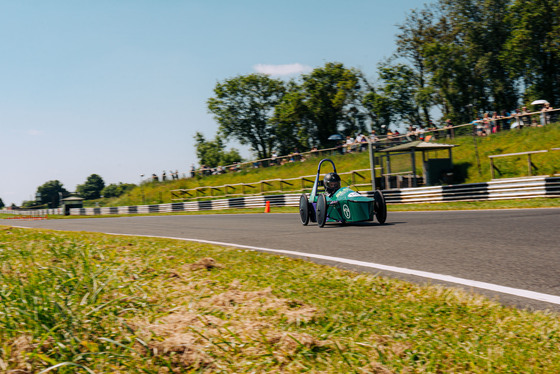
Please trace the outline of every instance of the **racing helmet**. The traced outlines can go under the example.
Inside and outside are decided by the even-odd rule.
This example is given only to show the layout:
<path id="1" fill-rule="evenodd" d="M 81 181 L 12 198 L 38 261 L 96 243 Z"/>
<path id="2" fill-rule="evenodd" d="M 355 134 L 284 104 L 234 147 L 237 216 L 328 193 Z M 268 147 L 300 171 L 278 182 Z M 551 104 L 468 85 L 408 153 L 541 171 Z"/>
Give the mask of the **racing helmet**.
<path id="1" fill-rule="evenodd" d="M 325 188 L 326 192 L 330 195 L 334 194 L 341 186 L 341 179 L 337 173 L 329 173 L 325 175 L 323 183 Z"/>

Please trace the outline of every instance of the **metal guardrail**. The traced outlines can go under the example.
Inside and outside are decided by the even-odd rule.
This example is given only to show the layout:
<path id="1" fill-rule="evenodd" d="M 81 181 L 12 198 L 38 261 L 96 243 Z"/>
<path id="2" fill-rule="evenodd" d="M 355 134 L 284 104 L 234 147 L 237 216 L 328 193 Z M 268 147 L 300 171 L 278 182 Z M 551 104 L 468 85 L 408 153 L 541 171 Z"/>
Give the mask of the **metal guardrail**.
<path id="1" fill-rule="evenodd" d="M 548 177 L 538 176 L 534 177 L 515 178 L 492 181 L 486 183 L 395 189 L 382 191 L 388 204 L 426 203 L 465 201 L 520 199 L 541 197 L 560 198 L 560 177 Z M 70 215 L 99 215 L 179 212 L 190 211 L 206 211 L 239 208 L 264 208 L 267 201 L 274 207 L 288 206 L 295 207 L 299 205 L 300 194 L 281 194 L 275 195 L 250 196 L 215 200 L 170 203 L 166 204 L 94 208 L 70 208 Z M 360 192 L 367 196 L 373 197 L 373 191 Z"/>
<path id="2" fill-rule="evenodd" d="M 55 208 L 53 209 L 39 209 L 35 210 L 9 209 L 4 209 L 0 210 L 0 213 L 5 214 L 9 214 L 17 216 L 26 216 L 31 218 L 40 217 L 44 217 L 50 215 L 59 215 L 63 214 L 63 208 Z"/>

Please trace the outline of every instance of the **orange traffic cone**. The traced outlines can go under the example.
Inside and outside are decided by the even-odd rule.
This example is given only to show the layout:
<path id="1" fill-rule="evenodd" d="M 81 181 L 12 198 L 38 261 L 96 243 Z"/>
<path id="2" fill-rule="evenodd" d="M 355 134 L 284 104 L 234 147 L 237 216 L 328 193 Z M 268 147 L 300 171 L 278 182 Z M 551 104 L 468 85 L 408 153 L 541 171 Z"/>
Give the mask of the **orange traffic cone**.
<path id="1" fill-rule="evenodd" d="M 264 213 L 270 213 L 270 201 L 266 201 L 266 205 L 265 208 Z"/>

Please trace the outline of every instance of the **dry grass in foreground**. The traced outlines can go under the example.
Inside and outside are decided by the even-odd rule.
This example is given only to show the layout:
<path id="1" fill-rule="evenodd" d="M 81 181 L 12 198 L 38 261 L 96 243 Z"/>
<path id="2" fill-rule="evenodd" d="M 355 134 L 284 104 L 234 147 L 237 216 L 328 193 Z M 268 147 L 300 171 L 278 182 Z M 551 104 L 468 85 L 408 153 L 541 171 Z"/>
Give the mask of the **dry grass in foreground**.
<path id="1" fill-rule="evenodd" d="M 289 258 L 244 250 L 162 239 L 111 236 L 85 233 L 68 233 L 1 227 L 0 235 L 0 372 L 11 373 L 293 373 L 527 373 L 560 373 L 560 325 L 557 313 L 523 311 L 505 307 L 477 295 L 441 287 L 424 287 L 396 280 L 345 271 Z"/>

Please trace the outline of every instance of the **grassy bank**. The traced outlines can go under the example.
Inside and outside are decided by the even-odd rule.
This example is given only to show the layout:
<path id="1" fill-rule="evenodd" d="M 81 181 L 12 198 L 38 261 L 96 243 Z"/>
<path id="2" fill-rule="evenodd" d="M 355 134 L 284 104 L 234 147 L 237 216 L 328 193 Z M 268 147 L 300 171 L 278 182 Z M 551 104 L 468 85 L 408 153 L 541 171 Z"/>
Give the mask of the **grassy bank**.
<path id="1" fill-rule="evenodd" d="M 99 234 L 54 232 L 4 227 L 0 230 L 1 281 L 0 296 L 0 367 L 3 372 L 39 372 L 54 368 L 57 373 L 169 373 L 173 372 L 224 373 L 268 372 L 273 373 L 495 373 L 560 372 L 560 325 L 557 314 L 525 311 L 505 307 L 477 295 L 439 287 L 422 287 L 401 281 L 350 272 L 293 259 L 255 252 L 172 240 L 109 236 Z"/>
<path id="2" fill-rule="evenodd" d="M 461 182 L 468 183 L 487 181 L 491 179 L 489 155 L 551 149 L 560 147 L 560 123 L 540 128 L 528 128 L 503 132 L 486 137 L 464 136 L 441 141 L 459 145 L 453 149 L 453 159 Z M 188 189 L 204 186 L 218 186 L 254 182 L 273 179 L 286 179 L 315 174 L 319 157 L 315 157 L 303 162 L 290 163 L 286 165 L 259 169 L 253 169 L 236 173 L 155 183 L 145 183 L 117 199 L 104 199 L 97 201 L 102 206 L 122 206 L 171 202 L 170 189 Z M 496 165 L 502 173 L 496 177 L 517 177 L 527 175 L 527 162 L 526 155 L 496 159 Z M 345 155 L 327 155 L 335 161 L 339 172 L 343 172 L 369 168 L 369 154 L 365 152 Z M 552 151 L 547 153 L 537 154 L 532 157 L 533 164 L 539 169 L 535 172 L 540 175 L 549 175 L 560 172 L 560 151 Z M 394 172 L 410 170 L 408 155 L 394 158 L 392 167 Z M 417 157 L 417 171 L 422 172 L 421 157 Z M 286 191 L 290 190 L 290 185 L 283 185 Z M 477 158 L 477 154 L 481 166 L 479 172 Z M 445 157 L 445 152 L 434 156 Z M 278 190 L 279 185 L 270 187 Z M 345 184 L 349 184 L 350 180 L 344 180 Z M 88 203 L 93 206 L 95 200 Z M 369 183 L 365 179 L 362 183 Z"/>

